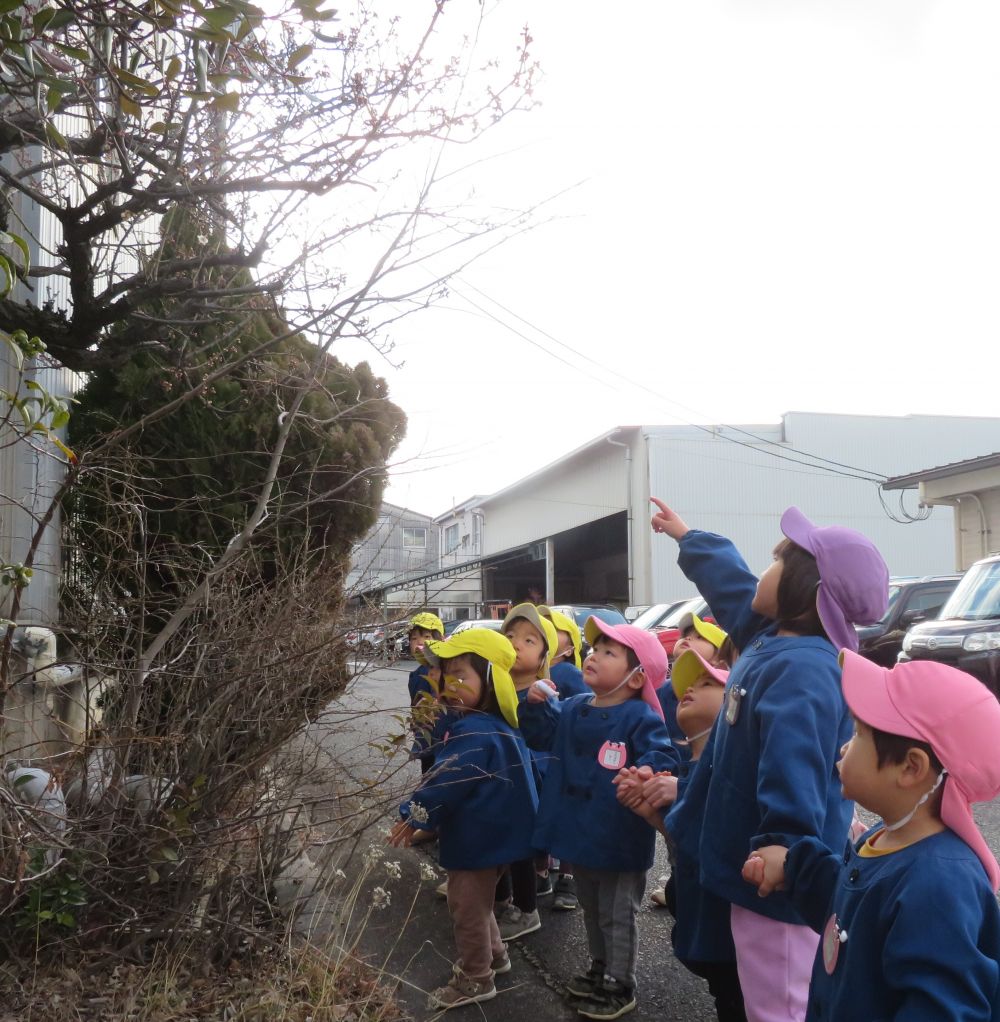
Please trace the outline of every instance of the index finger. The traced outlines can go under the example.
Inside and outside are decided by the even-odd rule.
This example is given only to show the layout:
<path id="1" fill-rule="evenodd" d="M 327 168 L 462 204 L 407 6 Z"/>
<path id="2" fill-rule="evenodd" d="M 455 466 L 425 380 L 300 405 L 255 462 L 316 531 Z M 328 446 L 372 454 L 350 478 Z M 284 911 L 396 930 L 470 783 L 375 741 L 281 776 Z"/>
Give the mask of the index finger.
<path id="1" fill-rule="evenodd" d="M 672 512 L 668 505 L 657 497 L 652 496 L 648 499 L 658 507 L 660 511 L 668 515 L 672 513 Z"/>

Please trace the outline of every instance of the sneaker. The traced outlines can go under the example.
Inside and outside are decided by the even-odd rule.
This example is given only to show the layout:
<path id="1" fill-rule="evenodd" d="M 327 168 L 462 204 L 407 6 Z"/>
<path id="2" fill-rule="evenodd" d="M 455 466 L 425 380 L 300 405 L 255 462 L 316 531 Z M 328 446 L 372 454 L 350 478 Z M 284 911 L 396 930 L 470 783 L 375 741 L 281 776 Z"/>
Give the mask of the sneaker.
<path id="1" fill-rule="evenodd" d="M 652 890 L 650 894 L 650 900 L 656 905 L 660 907 L 667 907 L 665 888 L 669 876 L 665 875 L 658 878 L 658 886 Z"/>
<path id="2" fill-rule="evenodd" d="M 442 897 L 447 898 L 448 892 L 448 883 L 447 879 L 444 881 L 435 888 L 437 894 Z"/>
<path id="3" fill-rule="evenodd" d="M 606 976 L 601 989 L 595 991 L 594 995 L 577 1006 L 577 1013 L 583 1017 L 600 1020 L 614 1020 L 636 1009 L 636 1002 L 632 989 L 611 978 Z"/>
<path id="4" fill-rule="evenodd" d="M 542 927 L 537 909 L 527 914 L 515 906 L 510 904 L 498 921 L 501 938 L 505 941 L 513 940 L 536 931 Z"/>
<path id="5" fill-rule="evenodd" d="M 497 992 L 492 978 L 477 981 L 457 970 L 446 985 L 435 990 L 428 996 L 428 1006 L 433 1009 L 446 1010 L 464 1005 L 493 999 Z"/>
<path id="6" fill-rule="evenodd" d="M 566 874 L 558 877 L 555 884 L 553 906 L 553 910 L 575 910 L 579 905 L 576 890 L 574 876 Z"/>
<path id="7" fill-rule="evenodd" d="M 590 998 L 596 995 L 603 987 L 605 966 L 603 962 L 592 962 L 587 973 L 574 977 L 566 983 L 566 991 L 571 997 Z"/>
<path id="8" fill-rule="evenodd" d="M 504 945 L 504 949 L 501 954 L 494 956 L 491 962 L 491 969 L 495 975 L 501 975 L 510 972 L 512 968 L 512 963 L 510 959 L 506 945 Z M 457 975 L 463 975 L 463 961 L 460 957 L 455 963 L 453 967 L 453 972 Z"/>
<path id="9" fill-rule="evenodd" d="M 543 897 L 553 894 L 553 885 L 549 871 L 542 873 L 536 873 L 536 897 Z"/>

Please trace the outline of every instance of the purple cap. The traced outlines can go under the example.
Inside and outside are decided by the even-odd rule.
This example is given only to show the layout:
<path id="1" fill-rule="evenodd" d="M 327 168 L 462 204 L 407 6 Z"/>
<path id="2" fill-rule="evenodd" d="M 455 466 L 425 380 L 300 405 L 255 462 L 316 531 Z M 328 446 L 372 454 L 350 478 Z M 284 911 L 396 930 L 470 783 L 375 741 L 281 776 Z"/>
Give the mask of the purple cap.
<path id="1" fill-rule="evenodd" d="M 791 506 L 782 515 L 780 527 L 786 537 L 809 552 L 816 560 L 821 581 L 817 595 L 817 612 L 829 639 L 838 650 L 843 648 L 858 651 L 858 638 L 853 624 L 874 624 L 885 614 L 888 602 L 889 572 L 884 560 L 872 542 L 862 534 L 852 529 L 838 526 L 815 526 L 797 507 Z"/>
<path id="2" fill-rule="evenodd" d="M 641 695 L 644 701 L 663 719 L 663 711 L 655 690 L 664 683 L 668 664 L 665 650 L 655 633 L 627 624 L 611 625 L 592 615 L 585 623 L 585 635 L 587 642 L 593 645 L 598 635 L 601 634 L 631 649 L 637 657 L 645 679 Z"/>

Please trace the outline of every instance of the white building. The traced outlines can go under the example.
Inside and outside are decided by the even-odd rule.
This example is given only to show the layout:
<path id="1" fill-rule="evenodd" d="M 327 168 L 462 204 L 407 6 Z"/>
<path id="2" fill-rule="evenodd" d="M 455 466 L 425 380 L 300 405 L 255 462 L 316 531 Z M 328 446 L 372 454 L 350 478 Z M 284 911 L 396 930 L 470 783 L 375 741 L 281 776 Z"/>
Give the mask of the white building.
<path id="1" fill-rule="evenodd" d="M 762 571 L 780 537 L 779 520 L 783 509 L 795 503 L 818 524 L 841 524 L 861 530 L 878 545 L 894 575 L 921 575 L 952 570 L 954 529 L 951 509 L 937 507 L 925 521 L 907 522 L 897 493 L 883 493 L 878 481 L 935 464 L 958 461 L 1000 449 L 1000 419 L 924 416 L 884 417 L 793 412 L 776 424 L 749 426 L 632 426 L 611 431 L 503 490 L 478 501 L 485 517 L 482 564 L 484 600 L 519 600 L 530 586 L 540 588 L 550 602 L 637 604 L 663 602 L 693 594 L 693 588 L 676 566 L 676 545 L 668 538 L 651 534 L 649 496 L 664 498 L 690 525 L 732 537 L 752 568 Z"/>

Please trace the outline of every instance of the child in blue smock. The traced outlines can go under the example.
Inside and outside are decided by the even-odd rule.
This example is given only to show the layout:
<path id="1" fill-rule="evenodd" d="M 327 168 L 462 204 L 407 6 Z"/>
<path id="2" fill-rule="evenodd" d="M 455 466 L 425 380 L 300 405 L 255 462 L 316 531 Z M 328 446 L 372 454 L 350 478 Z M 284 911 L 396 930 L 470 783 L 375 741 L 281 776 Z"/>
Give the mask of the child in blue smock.
<path id="1" fill-rule="evenodd" d="M 727 681 L 725 706 L 684 793 L 666 819 L 668 831 L 682 853 L 699 863 L 701 884 L 730 905 L 730 923 L 747 1015 L 751 1022 L 803 1022 L 817 937 L 785 894 L 762 900 L 740 879 L 744 860 L 755 847 L 813 837 L 830 847 L 839 847 L 847 837 L 853 806 L 842 798 L 835 767 L 840 746 L 850 737 L 850 718 L 840 690 L 837 650 L 858 647 L 854 625 L 877 621 L 886 610 L 889 572 L 878 551 L 866 537 L 850 528 L 814 526 L 796 507 L 787 509 L 780 520 L 785 539 L 774 549 L 774 560 L 758 581 L 729 540 L 711 533 L 690 529 L 669 507 L 653 498 L 660 511 L 652 518 L 653 529 L 679 540 L 679 566 L 695 584 L 741 653 Z"/>
<path id="2" fill-rule="evenodd" d="M 636 919 L 654 852 L 655 832 L 646 821 L 618 803 L 614 781 L 620 771 L 633 765 L 649 767 L 652 772 L 675 769 L 679 759 L 669 740 L 655 692 L 666 673 L 666 652 L 653 634 L 629 625 L 609 625 L 593 617 L 586 622 L 586 638 L 595 647 L 584 663 L 584 678 L 591 692 L 559 702 L 548 683 L 536 682 L 521 708 L 520 720 L 528 745 L 553 754 L 543 782 L 534 844 L 574 864 L 578 898 L 584 913 L 591 962 L 588 972 L 568 982 L 567 991 L 579 1000 L 577 1010 L 582 1017 L 612 1020 L 635 1008 L 635 968 L 638 933 Z"/>
<path id="3" fill-rule="evenodd" d="M 882 1022 L 996 1022 L 1000 1017 L 1000 915 L 995 896 L 1000 880 L 1000 867 L 974 822 L 970 803 L 994 799 L 1000 791 L 1000 703 L 977 679 L 945 665 L 923 660 L 900 664 L 889 671 L 847 650 L 842 654 L 844 695 L 856 725 L 838 763 L 843 792 L 883 820 L 839 854 L 809 836 L 785 846 L 760 846 L 744 865 L 744 876 L 763 895 L 781 889 L 822 938 L 809 989 L 807 1020 L 873 1019 Z"/>
<path id="4" fill-rule="evenodd" d="M 588 690 L 583 678 L 581 652 L 582 636 L 574 618 L 541 604 L 538 611 L 550 620 L 556 631 L 557 649 L 551 659 L 548 675 L 555 687 L 561 700 L 577 695 L 586 694 Z M 572 864 L 566 861 L 553 859 L 553 866 L 559 870 L 554 884 L 552 908 L 558 911 L 572 911 L 579 907 Z"/>
<path id="5" fill-rule="evenodd" d="M 424 611 L 414 615 L 410 622 L 408 637 L 410 656 L 418 662 L 418 666 L 408 675 L 408 690 L 410 699 L 412 728 L 415 736 L 411 754 L 420 760 L 422 774 L 433 766 L 434 757 L 432 736 L 437 706 L 437 688 L 430 676 L 431 667 L 423 660 L 423 650 L 429 639 L 443 640 L 444 624 L 437 615 Z"/>
<path id="6" fill-rule="evenodd" d="M 500 932 L 505 941 L 516 940 L 541 928 L 541 920 L 537 905 L 538 896 L 553 893 L 548 871 L 548 853 L 539 848 L 536 854 L 526 859 L 511 862 L 496 892 L 497 903 L 507 902 L 499 917 Z M 523 703 L 533 682 L 548 676 L 549 663 L 557 648 L 556 630 L 535 604 L 526 602 L 513 606 L 504 619 L 501 631 L 510 641 L 517 655 L 511 673 L 519 704 Z M 531 757 L 536 784 L 539 788 L 549 761 L 548 756 L 532 750 Z"/>
<path id="7" fill-rule="evenodd" d="M 671 935 L 675 956 L 692 972 L 706 980 L 715 1003 L 718 1022 L 747 1022 L 729 923 L 729 904 L 701 887 L 698 862 L 672 849 L 672 873 L 664 892 L 664 902 L 676 919 Z M 664 818 L 672 805 L 684 795 L 691 770 L 701 755 L 722 706 L 728 672 L 704 658 L 689 645 L 674 662 L 669 683 L 676 697 L 678 726 L 690 751 L 690 758 L 679 765 L 674 775 L 652 775 L 634 768 L 618 779 L 618 799 L 645 818 L 667 837 Z"/>
<path id="8" fill-rule="evenodd" d="M 510 971 L 511 964 L 493 912 L 494 893 L 499 873 L 506 863 L 529 856 L 537 806 L 537 794 L 527 749 L 518 730 L 517 701 L 510 673 L 516 655 L 507 638 L 487 629 L 470 629 L 443 641 L 428 640 L 423 655 L 442 670 L 442 694 L 452 712 L 436 758 L 435 768 L 399 812 L 403 818 L 392 830 L 389 841 L 395 845 L 411 845 L 421 829 L 433 828 L 439 832 L 439 864 L 448 871 L 447 897 L 458 954 L 451 980 L 430 995 L 430 1007 L 443 1010 L 495 997 L 494 974 Z"/>

